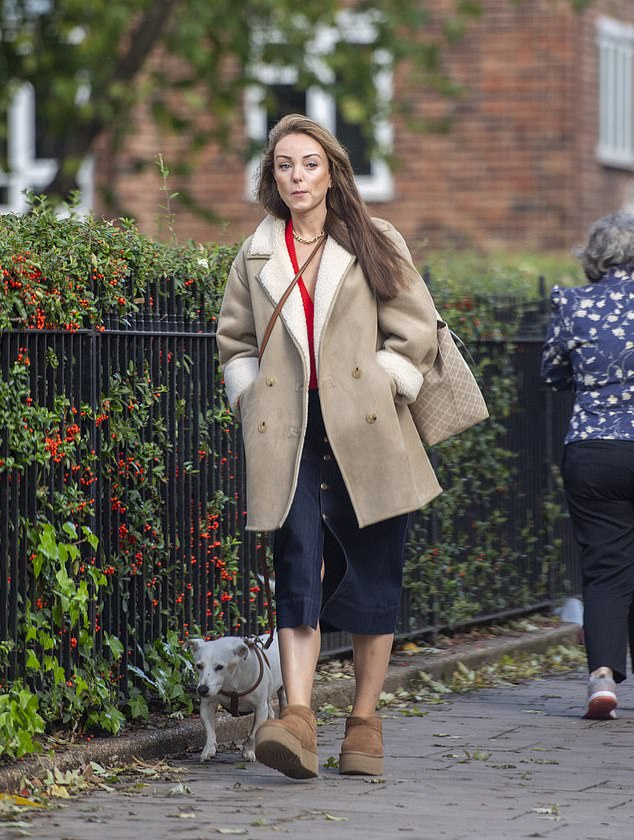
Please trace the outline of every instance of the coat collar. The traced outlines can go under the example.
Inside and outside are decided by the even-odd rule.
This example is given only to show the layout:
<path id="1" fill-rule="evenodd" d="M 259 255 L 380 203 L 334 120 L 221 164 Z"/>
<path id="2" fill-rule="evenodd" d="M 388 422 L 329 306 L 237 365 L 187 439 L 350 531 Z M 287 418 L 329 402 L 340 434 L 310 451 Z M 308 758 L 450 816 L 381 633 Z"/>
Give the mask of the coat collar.
<path id="1" fill-rule="evenodd" d="M 285 221 L 268 216 L 260 224 L 253 235 L 246 258 L 267 260 L 257 276 L 258 280 L 275 306 L 295 275 L 285 241 Z M 323 248 L 315 292 L 314 329 L 315 357 L 318 365 L 320 341 L 334 300 L 342 282 L 355 257 L 329 236 Z M 300 290 L 296 285 L 279 316 L 304 356 L 307 370 L 309 369 L 309 354 L 305 315 Z"/>

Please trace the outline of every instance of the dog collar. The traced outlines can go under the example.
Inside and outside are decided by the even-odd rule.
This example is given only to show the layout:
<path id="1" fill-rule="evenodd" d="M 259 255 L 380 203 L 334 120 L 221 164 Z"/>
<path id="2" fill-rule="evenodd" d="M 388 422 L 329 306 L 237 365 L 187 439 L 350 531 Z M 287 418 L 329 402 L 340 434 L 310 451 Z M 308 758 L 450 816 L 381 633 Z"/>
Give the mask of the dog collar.
<path id="1" fill-rule="evenodd" d="M 231 692 L 219 691 L 218 694 L 229 698 L 229 713 L 234 717 L 250 714 L 252 712 L 245 712 L 241 713 L 239 710 L 239 702 L 240 698 L 249 694 L 255 690 L 261 683 L 264 673 L 264 668 L 265 664 L 270 670 L 270 664 L 266 655 L 262 649 L 260 640 L 256 637 L 245 637 L 244 642 L 248 648 L 253 650 L 258 660 L 259 668 L 259 674 L 254 684 L 249 688 L 241 692 Z"/>

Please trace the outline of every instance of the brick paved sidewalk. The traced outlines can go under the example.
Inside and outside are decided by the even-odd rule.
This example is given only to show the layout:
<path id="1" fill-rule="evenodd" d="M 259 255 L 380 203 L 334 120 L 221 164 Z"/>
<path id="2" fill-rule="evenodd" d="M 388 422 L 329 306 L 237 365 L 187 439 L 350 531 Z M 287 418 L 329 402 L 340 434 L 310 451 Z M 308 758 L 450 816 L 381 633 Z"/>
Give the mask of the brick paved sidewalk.
<path id="1" fill-rule="evenodd" d="M 98 738 L 66 748 L 57 748 L 51 756 L 44 754 L 0 769 L 0 791 L 18 790 L 22 776 L 40 777 L 49 769 L 56 767 L 63 771 L 83 766 L 93 760 L 105 765 L 125 763 L 134 757 L 147 760 L 182 754 L 189 749 L 201 750 L 204 740 L 203 728 L 199 717 L 183 721 L 163 721 L 168 724 L 165 728 L 139 730 L 116 737 Z M 576 625 L 555 623 L 534 624 L 531 632 L 498 628 L 500 635 L 483 633 L 458 639 L 450 649 L 430 653 L 426 650 L 413 656 L 394 655 L 385 682 L 385 691 L 392 692 L 415 681 L 421 670 L 438 679 L 447 678 L 461 662 L 470 668 L 498 660 L 505 654 L 515 655 L 522 652 L 542 652 L 556 644 L 570 645 L 575 643 L 577 636 Z M 316 710 L 327 702 L 343 709 L 352 702 L 354 683 L 352 678 L 316 683 L 313 697 Z M 221 712 L 218 716 L 217 736 L 219 745 L 243 741 L 253 721 L 251 717 L 232 718 Z"/>
<path id="2" fill-rule="evenodd" d="M 154 840 L 203 840 L 228 834 L 262 840 L 285 836 L 311 840 L 362 840 L 369 838 L 428 840 L 552 838 L 556 840 L 618 840 L 631 836 L 634 822 L 634 769 L 631 758 L 634 735 L 634 688 L 621 685 L 618 720 L 596 723 L 580 719 L 585 692 L 585 674 L 580 672 L 503 688 L 487 689 L 450 699 L 441 705 L 410 707 L 408 716 L 395 709 L 385 711 L 386 774 L 384 780 L 340 777 L 335 769 L 322 769 L 320 779 L 296 783 L 258 764 L 244 766 L 236 752 L 223 752 L 212 762 L 201 766 L 194 756 L 175 762 L 185 769 L 182 782 L 190 792 L 172 796 L 175 782 L 152 784 L 141 794 L 99 793 L 74 801 L 59 811 L 35 816 L 27 834 L 35 840 L 138 840 L 145 837 Z M 338 719 L 319 728 L 320 764 L 338 753 L 344 721 Z"/>

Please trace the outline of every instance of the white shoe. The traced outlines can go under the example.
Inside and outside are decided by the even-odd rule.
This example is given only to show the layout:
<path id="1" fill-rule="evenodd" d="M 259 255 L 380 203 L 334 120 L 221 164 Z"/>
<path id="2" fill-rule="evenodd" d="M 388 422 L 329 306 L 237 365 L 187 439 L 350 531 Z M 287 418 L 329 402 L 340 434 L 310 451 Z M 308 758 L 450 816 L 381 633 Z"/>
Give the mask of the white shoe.
<path id="1" fill-rule="evenodd" d="M 615 710 L 618 704 L 615 689 L 615 682 L 611 677 L 605 676 L 593 676 L 591 675 L 588 682 L 588 699 L 586 711 L 583 715 L 584 719 L 604 720 L 615 719 L 616 715 Z"/>

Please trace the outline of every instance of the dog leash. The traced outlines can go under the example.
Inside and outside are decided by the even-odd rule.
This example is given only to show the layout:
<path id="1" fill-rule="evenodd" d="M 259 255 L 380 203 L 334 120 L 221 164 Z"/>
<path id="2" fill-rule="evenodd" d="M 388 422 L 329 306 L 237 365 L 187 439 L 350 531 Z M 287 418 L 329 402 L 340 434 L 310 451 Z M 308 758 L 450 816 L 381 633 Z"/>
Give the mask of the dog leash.
<path id="1" fill-rule="evenodd" d="M 254 684 L 246 690 L 239 692 L 230 692 L 220 691 L 217 693 L 230 698 L 230 705 L 229 712 L 233 717 L 237 717 L 243 714 L 250 714 L 250 712 L 239 713 L 239 699 L 253 692 L 261 683 L 264 673 L 264 668 L 265 664 L 270 670 L 270 664 L 263 648 L 261 640 L 257 637 L 247 637 L 243 640 L 249 649 L 253 650 L 258 660 L 259 668 L 259 674 Z M 272 640 L 272 635 L 266 644 L 268 645 Z"/>

